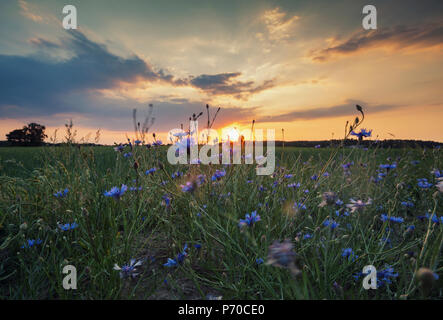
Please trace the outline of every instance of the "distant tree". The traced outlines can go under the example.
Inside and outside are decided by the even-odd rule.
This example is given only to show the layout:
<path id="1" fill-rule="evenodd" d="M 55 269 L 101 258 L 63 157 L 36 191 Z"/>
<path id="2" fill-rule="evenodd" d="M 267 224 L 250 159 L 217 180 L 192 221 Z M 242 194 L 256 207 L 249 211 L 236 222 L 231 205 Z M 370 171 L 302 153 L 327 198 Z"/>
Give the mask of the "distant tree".
<path id="1" fill-rule="evenodd" d="M 47 136 L 44 132 L 46 128 L 42 125 L 35 123 L 31 123 L 21 129 L 17 129 L 12 131 L 6 135 L 8 142 L 14 145 L 26 145 L 37 146 L 42 144 L 44 140 Z"/>

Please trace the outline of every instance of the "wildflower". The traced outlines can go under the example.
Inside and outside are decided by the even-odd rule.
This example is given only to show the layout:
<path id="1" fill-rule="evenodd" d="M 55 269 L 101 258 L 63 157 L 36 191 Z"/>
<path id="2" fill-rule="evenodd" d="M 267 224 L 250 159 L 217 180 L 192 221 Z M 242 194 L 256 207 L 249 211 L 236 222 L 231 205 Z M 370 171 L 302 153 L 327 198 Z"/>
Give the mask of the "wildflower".
<path id="1" fill-rule="evenodd" d="M 314 181 L 318 180 L 318 176 L 317 175 L 313 175 L 313 177 L 312 175 L 310 179 Z"/>
<path id="2" fill-rule="evenodd" d="M 121 188 L 115 187 L 114 187 L 109 191 L 105 191 L 104 194 L 107 197 L 112 197 L 118 200 L 127 190 L 128 188 L 126 185 L 122 184 Z"/>
<path id="3" fill-rule="evenodd" d="M 185 257 L 189 254 L 185 251 L 189 249 L 187 244 L 186 243 L 182 251 L 178 254 L 176 259 L 174 259 L 168 258 L 167 262 L 164 265 L 164 266 L 169 267 L 174 267 L 183 262 L 185 258 Z"/>
<path id="4" fill-rule="evenodd" d="M 402 201 L 401 204 L 403 207 L 410 208 L 414 207 L 414 203 L 410 201 Z"/>
<path id="5" fill-rule="evenodd" d="M 153 142 L 152 145 L 153 146 L 161 146 L 163 144 L 161 140 L 157 140 Z"/>
<path id="6" fill-rule="evenodd" d="M 382 169 L 386 169 L 388 171 L 391 169 L 395 169 L 397 167 L 396 163 L 392 163 L 394 164 L 381 164 L 379 167 Z"/>
<path id="7" fill-rule="evenodd" d="M 356 255 L 355 254 L 352 248 L 345 248 L 341 250 L 343 251 L 342 252 L 341 256 L 347 258 L 348 258 L 349 261 L 351 258 L 353 262 L 354 260 L 359 257 Z"/>
<path id="8" fill-rule="evenodd" d="M 240 219 L 239 226 L 242 227 L 246 225 L 252 227 L 254 224 L 255 223 L 261 220 L 260 216 L 259 215 L 258 216 L 256 211 L 252 211 L 254 212 L 251 212 L 251 216 L 248 212 L 245 216 L 245 219 Z"/>
<path id="9" fill-rule="evenodd" d="M 183 173 L 179 171 L 176 172 L 171 175 L 172 179 L 178 178 L 184 175 L 183 174 Z"/>
<path id="10" fill-rule="evenodd" d="M 265 262 L 264 261 L 262 258 L 258 258 L 257 260 L 256 258 L 256 264 L 259 265 Z"/>
<path id="11" fill-rule="evenodd" d="M 62 191 L 57 191 L 57 192 L 53 194 L 56 198 L 61 198 L 66 197 L 69 191 L 69 190 L 70 189 L 66 188 Z"/>
<path id="12" fill-rule="evenodd" d="M 290 188 L 298 188 L 302 185 L 299 183 L 290 183 L 292 184 L 288 184 L 287 187 Z"/>
<path id="13" fill-rule="evenodd" d="M 23 248 L 30 248 L 34 246 L 35 245 L 40 245 L 42 242 L 42 240 L 38 239 L 28 239 L 26 244 L 20 247 Z"/>
<path id="14" fill-rule="evenodd" d="M 135 140 L 134 143 L 137 145 L 141 144 L 143 142 L 139 140 Z"/>
<path id="15" fill-rule="evenodd" d="M 114 148 L 115 151 L 118 152 L 122 152 L 124 148 L 124 146 L 120 144 L 121 145 L 119 145 L 115 147 Z"/>
<path id="16" fill-rule="evenodd" d="M 116 264 L 115 263 L 113 269 L 116 270 L 120 271 L 120 278 L 125 278 L 129 276 L 132 276 L 130 277 L 134 278 L 140 273 L 136 273 L 137 269 L 136 267 L 137 267 L 143 264 L 142 260 L 136 261 L 136 259 L 131 259 L 129 264 L 120 267 Z"/>
<path id="17" fill-rule="evenodd" d="M 174 259 L 168 258 L 167 262 L 164 265 L 164 266 L 169 267 L 174 267 L 178 265 L 177 261 Z"/>
<path id="18" fill-rule="evenodd" d="M 383 222 L 388 221 L 390 221 L 398 223 L 403 223 L 404 221 L 404 219 L 400 217 L 396 217 L 390 216 L 390 217 L 385 214 L 381 214 L 381 219 Z"/>
<path id="19" fill-rule="evenodd" d="M 162 196 L 163 202 L 166 207 L 169 207 L 171 203 L 171 201 L 172 199 L 166 194 Z"/>
<path id="20" fill-rule="evenodd" d="M 130 187 L 130 191 L 141 191 L 143 187 L 141 186 L 139 187 Z"/>
<path id="21" fill-rule="evenodd" d="M 226 171 L 224 170 L 219 170 L 217 169 L 214 174 L 211 178 L 212 181 L 216 181 L 219 180 L 226 175 Z"/>
<path id="22" fill-rule="evenodd" d="M 196 184 L 193 183 L 189 181 L 184 185 L 180 185 L 180 186 L 182 190 L 182 192 L 188 192 L 192 193 L 195 189 L 196 188 Z"/>
<path id="23" fill-rule="evenodd" d="M 347 163 L 342 165 L 342 167 L 345 171 L 350 169 L 351 166 L 354 165 L 354 161 Z"/>
<path id="24" fill-rule="evenodd" d="M 157 172 L 157 168 L 154 167 L 145 171 L 145 175 L 148 175 L 153 174 L 156 170 Z"/>
<path id="25" fill-rule="evenodd" d="M 337 197 L 336 193 L 330 191 L 328 192 L 324 192 L 322 195 L 322 201 L 319 205 L 319 207 L 323 207 L 327 205 L 331 205 L 335 203 L 337 201 Z"/>
<path id="26" fill-rule="evenodd" d="M 326 172 L 324 173 L 323 174 L 324 177 L 328 177 L 331 175 L 327 172 Z"/>
<path id="27" fill-rule="evenodd" d="M 75 222 L 71 223 L 70 225 L 70 223 L 62 224 L 58 224 L 58 227 L 63 231 L 67 231 L 72 230 L 78 227 L 78 224 Z"/>
<path id="28" fill-rule="evenodd" d="M 418 187 L 425 189 L 427 189 L 433 186 L 432 184 L 428 182 L 426 178 L 421 178 L 423 179 L 417 179 L 418 181 Z"/>
<path id="29" fill-rule="evenodd" d="M 126 153 L 125 152 L 123 156 L 126 158 L 132 157 L 132 153 L 130 152 Z"/>
<path id="30" fill-rule="evenodd" d="M 351 203 L 346 205 L 347 208 L 351 209 L 351 213 L 354 213 L 355 211 L 363 209 L 366 206 L 372 204 L 372 200 L 370 197 L 367 202 L 363 202 L 362 200 L 357 200 L 357 201 L 351 198 L 350 201 Z"/>
<path id="31" fill-rule="evenodd" d="M 303 237 L 304 240 L 311 239 L 312 237 L 312 235 L 310 234 L 305 234 Z"/>
<path id="32" fill-rule="evenodd" d="M 301 210 L 305 210 L 307 209 L 305 205 L 301 202 L 295 202 L 293 206 L 293 208 L 297 211 Z"/>
<path id="33" fill-rule="evenodd" d="M 322 146 L 320 145 L 315 145 L 315 148 L 320 148 Z"/>
<path id="34" fill-rule="evenodd" d="M 327 227 L 328 226 L 333 230 L 339 226 L 339 223 L 338 223 L 332 219 L 327 219 L 329 220 L 324 221 L 323 225 Z"/>
<path id="35" fill-rule="evenodd" d="M 443 176 L 443 170 L 442 172 L 438 169 L 434 169 L 431 171 L 431 175 L 432 173 L 435 177 L 435 178 L 439 179 L 437 178 L 442 178 Z"/>
<path id="36" fill-rule="evenodd" d="M 360 139 L 364 137 L 370 137 L 372 133 L 372 130 L 368 131 L 365 129 L 361 129 L 359 133 L 357 133 L 353 131 L 352 130 L 351 135 L 357 136 Z"/>
<path id="37" fill-rule="evenodd" d="M 266 264 L 275 266 L 283 268 L 289 268 L 294 275 L 299 275 L 300 271 L 296 265 L 296 255 L 293 251 L 293 246 L 292 242 L 288 239 L 287 239 L 282 242 L 276 241 L 272 242 L 274 243 L 269 247 L 269 250 Z"/>
<path id="38" fill-rule="evenodd" d="M 337 199 L 335 203 L 337 206 L 342 206 L 344 203 L 342 200 L 338 199 Z"/>

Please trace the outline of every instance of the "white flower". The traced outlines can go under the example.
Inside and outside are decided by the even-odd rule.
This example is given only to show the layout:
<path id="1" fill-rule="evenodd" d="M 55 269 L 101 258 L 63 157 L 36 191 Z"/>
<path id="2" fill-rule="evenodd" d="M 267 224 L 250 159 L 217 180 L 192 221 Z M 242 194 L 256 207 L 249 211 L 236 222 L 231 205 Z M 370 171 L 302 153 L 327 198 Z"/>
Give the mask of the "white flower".
<path id="1" fill-rule="evenodd" d="M 360 210 L 366 206 L 372 204 L 372 200 L 370 197 L 367 202 L 363 202 L 362 200 L 357 200 L 357 201 L 351 198 L 350 201 L 351 203 L 346 205 L 347 208 L 351 209 L 351 213 L 355 212 L 356 210 Z"/>

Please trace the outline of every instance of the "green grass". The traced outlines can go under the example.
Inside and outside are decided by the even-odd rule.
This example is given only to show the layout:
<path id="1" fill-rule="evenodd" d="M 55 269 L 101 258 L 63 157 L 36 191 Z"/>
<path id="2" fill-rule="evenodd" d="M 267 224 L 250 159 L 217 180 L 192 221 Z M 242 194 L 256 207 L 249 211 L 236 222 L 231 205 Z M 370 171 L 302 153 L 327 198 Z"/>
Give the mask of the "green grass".
<path id="1" fill-rule="evenodd" d="M 0 298 L 8 299 L 205 299 L 209 294 L 227 299 L 442 299 L 442 259 L 443 225 L 427 220 L 420 221 L 417 217 L 427 213 L 442 215 L 442 196 L 433 185 L 429 190 L 417 187 L 417 178 L 426 178 L 435 185 L 432 168 L 442 168 L 441 150 L 398 149 L 394 150 L 323 148 L 319 149 L 277 148 L 275 176 L 256 176 L 253 165 L 234 165 L 226 167 L 226 175 L 214 184 L 211 180 L 214 171 L 224 166 L 171 165 L 166 162 L 166 147 L 153 148 L 135 147 L 131 158 L 125 158 L 110 147 L 78 147 L 66 145 L 59 147 L 23 148 L 0 148 Z M 285 239 L 292 241 L 300 274 L 296 276 L 288 269 L 266 264 L 270 244 Z M 365 265 L 373 265 L 380 271 L 389 264 L 399 276 L 391 278 L 392 282 L 374 290 L 363 290 L 362 279 L 356 280 L 353 275 L 361 271 Z M 136 278 L 121 278 L 113 266 L 127 264 L 131 258 L 145 259 Z M 77 290 L 65 290 L 62 286 L 62 267 L 69 264 L 76 266 L 78 279 Z M 420 267 L 427 267 L 441 276 L 427 292 L 414 275 Z M 103 196 L 104 191 L 123 184 L 143 187 L 142 191 L 128 191 L 118 200 Z M 373 199 L 373 204 L 346 216 L 344 210 L 350 199 Z M 326 191 L 335 191 L 345 205 L 319 207 L 321 196 Z M 180 186 L 201 174 L 206 175 L 206 181 L 192 193 L 182 192 Z M 239 228 L 239 219 L 256 210 L 262 219 L 252 227 Z M 182 263 L 172 269 L 162 265 L 170 258 L 176 258 L 186 243 L 189 247 L 188 254 Z M 376 184 L 370 177 L 376 177 L 379 165 L 394 162 L 398 165 Z M 405 219 L 403 223 L 384 222 L 380 219 L 381 213 Z M 78 228 L 63 232 L 57 224 L 78 222 Z M 356 258 L 351 260 L 341 256 L 343 248 L 352 248 Z M 28 239 L 41 239 L 42 243 L 29 248 L 21 248 Z M 70 191 L 65 198 L 57 198 L 52 194 L 67 187 Z M 340 224 L 335 230 L 323 224 L 328 219 L 333 219 Z M 306 209 L 297 211 L 292 208 L 294 202 L 302 202 Z M 342 164 L 351 162 L 350 174 L 345 176 Z M 415 207 L 409 209 L 402 207 L 401 201 L 412 201 Z M 168 208 L 161 197 L 167 193 L 171 199 L 171 204 Z M 172 180 L 171 173 L 182 171 L 184 176 Z M 300 182 L 301 188 L 288 188 L 287 184 Z M 146 175 L 145 171 L 154 167 L 158 169 L 153 175 Z M 415 225 L 414 232 L 406 232 L 409 225 Z M 316 182 L 310 178 L 315 174 L 320 177 Z M 134 157 L 140 166 L 134 170 Z M 258 258 L 264 259 L 265 263 L 257 265 Z M 306 233 L 313 237 L 305 240 Z"/>

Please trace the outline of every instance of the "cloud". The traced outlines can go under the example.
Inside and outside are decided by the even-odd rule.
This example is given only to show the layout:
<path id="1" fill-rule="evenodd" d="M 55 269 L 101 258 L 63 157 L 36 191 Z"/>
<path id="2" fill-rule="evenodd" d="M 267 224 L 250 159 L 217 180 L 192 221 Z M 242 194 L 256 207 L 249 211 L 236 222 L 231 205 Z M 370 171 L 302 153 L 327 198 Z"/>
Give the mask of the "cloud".
<path id="1" fill-rule="evenodd" d="M 68 32 L 68 38 L 63 39 L 60 45 L 50 41 L 39 38 L 31 39 L 30 43 L 45 49 L 62 48 L 74 55 L 70 59 L 52 61 L 34 56 L 0 55 L 0 90 L 2 94 L 0 101 L 0 108 L 2 115 L 15 112 L 13 106 L 19 109 L 29 109 L 31 113 L 50 114 L 79 110 L 82 107 L 76 107 L 72 110 L 72 106 L 67 100 L 70 94 L 81 92 L 85 93 L 99 89 L 113 88 L 119 82 L 128 82 L 135 81 L 140 78 L 145 80 L 171 82 L 173 76 L 165 75 L 162 70 L 156 71 L 143 60 L 136 56 L 124 58 L 112 54 L 105 46 L 89 40 L 84 34 L 78 31 Z"/>
<path id="2" fill-rule="evenodd" d="M 252 81 L 239 81 L 234 79 L 241 75 L 240 71 L 232 73 L 223 73 L 211 75 L 203 74 L 196 77 L 193 77 L 186 81 L 184 83 L 199 89 L 210 95 L 231 95 L 238 99 L 244 99 L 254 94 L 270 88 L 274 86 L 274 80 L 266 80 L 262 85 L 257 85 Z"/>
<path id="3" fill-rule="evenodd" d="M 266 36 L 269 41 L 277 42 L 291 38 L 296 22 L 301 18 L 298 16 L 289 16 L 280 8 L 278 7 L 271 10 L 266 10 L 262 16 L 262 20 L 266 27 L 266 34 L 261 33 L 257 33 L 256 35 L 261 41 Z"/>
<path id="4" fill-rule="evenodd" d="M 343 116 L 350 116 L 358 114 L 355 108 L 356 103 L 363 107 L 365 114 L 382 112 L 403 107 L 398 105 L 369 105 L 365 102 L 356 100 L 348 99 L 342 104 L 329 107 L 324 107 L 302 110 L 298 110 L 274 116 L 265 116 L 258 119 L 261 122 L 289 122 L 299 120 L 310 120 L 324 118 L 333 118 Z"/>
<path id="5" fill-rule="evenodd" d="M 329 47 L 319 50 L 311 52 L 310 57 L 315 61 L 323 62 L 333 57 L 341 55 L 348 55 L 363 51 L 363 50 L 376 47 L 388 47 L 397 50 L 410 47 L 415 47 L 426 48 L 443 45 L 443 23 L 427 23 L 419 25 L 409 26 L 402 25 L 386 28 L 380 28 L 376 30 L 368 31 L 364 30 L 357 32 L 344 41 L 335 41 Z"/>
<path id="6" fill-rule="evenodd" d="M 18 0 L 18 2 L 20 9 L 20 13 L 27 18 L 35 22 L 42 22 L 44 21 L 43 17 L 35 13 L 36 11 L 34 6 L 29 5 L 26 1 L 22 0 Z"/>

